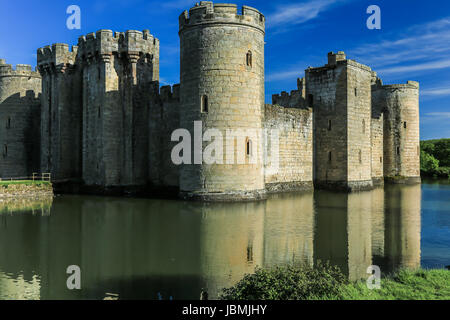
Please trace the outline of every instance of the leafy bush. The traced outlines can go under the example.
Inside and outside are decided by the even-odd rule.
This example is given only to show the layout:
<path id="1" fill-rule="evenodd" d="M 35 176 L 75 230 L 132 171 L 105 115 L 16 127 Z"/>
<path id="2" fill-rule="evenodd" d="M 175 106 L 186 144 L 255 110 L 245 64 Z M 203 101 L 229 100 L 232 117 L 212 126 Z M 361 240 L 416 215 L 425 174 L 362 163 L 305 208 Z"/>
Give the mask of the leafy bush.
<path id="1" fill-rule="evenodd" d="M 325 296 L 330 295 L 338 294 L 340 286 L 347 283 L 347 279 L 337 267 L 319 263 L 315 268 L 305 264 L 298 266 L 279 266 L 268 268 L 257 268 L 254 274 L 248 274 L 234 286 L 230 288 L 223 289 L 220 298 L 224 300 L 294 300 L 319 299 Z"/>
<path id="2" fill-rule="evenodd" d="M 298 266 L 281 266 L 269 268 L 258 268 L 253 275 L 247 275 L 234 286 L 223 290 L 220 299 L 225 300 L 394 300 L 402 299 L 407 300 L 450 300 L 450 271 L 443 269 L 425 270 L 427 269 L 410 270 L 402 269 L 381 279 L 381 289 L 368 289 L 365 279 L 350 283 L 337 267 L 333 267 L 328 264 L 320 264 L 313 268 L 307 265 Z"/>

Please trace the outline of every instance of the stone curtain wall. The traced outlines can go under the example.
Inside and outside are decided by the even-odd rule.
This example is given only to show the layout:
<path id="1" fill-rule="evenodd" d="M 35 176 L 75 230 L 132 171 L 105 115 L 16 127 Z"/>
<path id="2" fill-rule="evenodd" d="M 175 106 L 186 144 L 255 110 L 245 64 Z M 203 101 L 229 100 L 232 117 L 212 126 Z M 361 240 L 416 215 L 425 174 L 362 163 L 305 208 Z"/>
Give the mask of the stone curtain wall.
<path id="1" fill-rule="evenodd" d="M 249 129 L 256 132 L 261 130 L 264 113 L 264 16 L 256 10 L 243 6 L 242 15 L 238 15 L 236 5 L 224 4 L 217 4 L 213 6 L 212 2 L 202 1 L 200 5 L 190 9 L 189 14 L 185 11 L 180 17 L 180 44 L 181 50 L 180 127 L 188 129 L 193 137 L 193 121 L 203 121 L 203 131 L 212 128 L 219 129 L 225 138 L 226 130 L 244 130 Z M 251 164 L 248 156 L 243 164 L 223 164 L 183 165 L 180 169 L 180 190 L 186 197 L 215 198 L 258 198 L 264 194 L 264 174 L 262 160 L 262 139 L 257 136 L 252 138 L 252 157 L 256 157 L 256 164 Z M 224 141 L 223 159 L 231 158 L 236 155 L 237 148 L 244 150 L 248 134 L 243 132 L 238 135 L 237 143 L 231 139 Z M 208 112 L 201 112 L 201 96 L 208 96 Z M 228 148 L 235 150 L 228 155 Z M 251 53 L 250 64 L 247 54 Z"/>
<path id="2" fill-rule="evenodd" d="M 17 65 L 15 69 L 0 58 L 0 178 L 23 177 L 31 176 L 33 172 L 39 172 L 40 144 L 40 106 L 39 95 L 41 92 L 41 78 L 38 72 L 32 71 L 31 66 L 27 65 Z"/>
<path id="3" fill-rule="evenodd" d="M 171 155 L 171 151 L 178 142 L 171 142 L 171 136 L 172 132 L 180 127 L 180 120 L 179 116 L 180 112 L 180 88 L 179 84 L 172 86 L 162 86 L 159 93 L 158 83 L 156 83 L 154 99 L 151 103 L 149 117 L 149 126 L 150 130 L 149 139 L 149 181 L 152 186 L 159 189 L 165 189 L 169 188 L 173 191 L 179 188 L 179 167 L 172 162 Z"/>
<path id="4" fill-rule="evenodd" d="M 306 106 L 305 93 L 305 79 L 303 78 L 301 79 L 297 79 L 297 90 L 292 90 L 289 95 L 286 91 L 281 92 L 281 94 L 276 94 L 272 95 L 272 105 L 279 105 L 284 107 L 295 108 L 303 108 Z"/>
<path id="5" fill-rule="evenodd" d="M 269 159 L 273 159 L 275 148 L 271 145 L 270 134 L 270 130 L 278 130 L 279 138 L 279 157 L 278 170 L 273 172 L 266 166 L 265 175 L 265 181 L 266 189 L 270 192 L 305 189 L 312 188 L 312 154 L 313 150 L 312 145 L 312 109 L 306 109 L 286 108 L 276 105 L 269 105 L 265 104 L 265 113 L 264 128 L 268 133 L 268 138 L 265 142 Z M 269 166 L 274 164 L 270 161 Z"/>

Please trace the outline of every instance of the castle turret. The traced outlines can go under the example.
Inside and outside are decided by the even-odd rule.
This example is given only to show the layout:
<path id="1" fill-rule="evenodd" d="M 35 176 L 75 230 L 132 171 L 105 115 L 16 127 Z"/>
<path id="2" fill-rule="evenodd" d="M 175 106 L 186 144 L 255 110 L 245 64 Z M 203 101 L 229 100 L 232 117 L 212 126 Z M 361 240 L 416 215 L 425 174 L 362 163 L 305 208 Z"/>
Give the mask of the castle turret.
<path id="1" fill-rule="evenodd" d="M 148 174 L 148 152 L 149 140 L 148 115 L 150 96 L 153 92 L 154 82 L 159 80 L 159 41 L 146 30 L 142 32 L 133 30 L 114 33 L 110 30 L 101 30 L 79 38 L 78 45 L 69 50 L 69 46 L 65 44 L 57 44 L 38 49 L 38 65 L 43 78 L 43 93 L 42 166 L 44 171 L 51 171 L 55 180 L 81 178 L 86 185 L 103 187 L 130 186 L 141 186 L 147 184 Z"/>
<path id="2" fill-rule="evenodd" d="M 6 64 L 6 59 L 0 59 L 0 178 L 9 178 L 28 177 L 39 170 L 39 147 L 40 109 L 39 95 L 41 91 L 41 78 L 38 72 L 34 71 L 30 65 L 18 64 L 14 69 L 11 64 Z"/>
<path id="3" fill-rule="evenodd" d="M 37 50 L 37 57 L 38 69 L 42 76 L 41 119 L 41 172 L 51 172 L 53 180 L 76 178 L 81 177 L 81 120 L 82 108 L 80 74 L 75 65 L 78 47 L 74 46 L 71 51 L 68 44 L 58 43 L 51 46 L 46 46 Z"/>
<path id="4" fill-rule="evenodd" d="M 129 30 L 124 33 L 107 30 L 100 30 L 95 33 L 80 37 L 78 43 L 79 51 L 76 59 L 81 69 L 83 100 L 83 159 L 82 164 L 83 180 L 86 185 L 94 185 L 103 187 L 136 186 L 146 185 L 148 177 L 149 157 L 148 153 L 149 139 L 148 117 L 150 96 L 153 92 L 154 81 L 159 81 L 159 40 L 150 34 L 148 30 L 141 31 Z"/>
<path id="5" fill-rule="evenodd" d="M 222 136 L 214 135 L 213 140 L 221 140 L 215 152 L 211 153 L 215 159 L 208 164 L 205 160 L 205 154 L 200 154 L 199 149 L 194 147 L 192 164 L 183 164 L 180 169 L 180 189 L 182 196 L 189 198 L 212 199 L 248 199 L 261 198 L 265 192 L 262 157 L 263 151 L 261 132 L 264 109 L 264 51 L 265 17 L 256 9 L 244 6 L 239 14 L 235 4 L 214 4 L 209 1 L 202 1 L 194 7 L 182 13 L 179 19 L 179 29 L 181 52 L 180 127 L 190 130 L 194 146 L 202 143 L 201 133 L 211 129 L 217 129 Z M 194 121 L 202 121 L 202 132 L 198 128 L 194 137 Z"/>
<path id="6" fill-rule="evenodd" d="M 377 97 L 374 103 L 374 107 L 382 111 L 384 118 L 383 128 L 384 170 L 384 177 L 391 182 L 409 182 L 413 183 L 420 182 L 420 148 L 419 125 L 419 83 L 414 81 L 409 81 L 405 84 L 379 85 L 372 90 Z"/>

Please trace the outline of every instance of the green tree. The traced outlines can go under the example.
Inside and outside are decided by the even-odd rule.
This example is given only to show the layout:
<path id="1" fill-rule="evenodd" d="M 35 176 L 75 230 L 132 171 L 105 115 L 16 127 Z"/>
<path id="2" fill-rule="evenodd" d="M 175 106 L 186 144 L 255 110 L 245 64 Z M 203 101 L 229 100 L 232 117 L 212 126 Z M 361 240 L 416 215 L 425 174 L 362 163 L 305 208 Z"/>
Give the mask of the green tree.
<path id="1" fill-rule="evenodd" d="M 450 139 L 442 139 L 435 142 L 434 147 L 434 151 L 432 154 L 435 158 L 439 160 L 439 163 L 441 167 L 450 167 Z"/>
<path id="2" fill-rule="evenodd" d="M 420 158 L 420 170 L 425 173 L 429 174 L 433 174 L 436 173 L 439 167 L 439 160 L 438 160 L 434 157 L 426 152 L 422 150 L 421 149 Z"/>

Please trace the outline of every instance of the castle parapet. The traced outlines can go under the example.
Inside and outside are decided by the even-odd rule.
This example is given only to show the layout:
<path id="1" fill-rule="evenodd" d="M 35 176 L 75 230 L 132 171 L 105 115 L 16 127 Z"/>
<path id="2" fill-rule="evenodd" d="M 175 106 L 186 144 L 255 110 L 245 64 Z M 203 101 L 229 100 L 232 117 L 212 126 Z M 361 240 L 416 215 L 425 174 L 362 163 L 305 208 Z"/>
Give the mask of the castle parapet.
<path id="1" fill-rule="evenodd" d="M 40 78 L 40 73 L 33 70 L 31 65 L 23 64 L 17 64 L 14 69 L 11 64 L 6 64 L 6 60 L 4 59 L 0 59 L 0 77 L 27 77 Z"/>
<path id="2" fill-rule="evenodd" d="M 289 95 L 286 91 L 281 92 L 281 94 L 276 94 L 272 95 L 272 104 L 290 108 L 304 108 L 306 104 L 305 101 L 305 79 L 304 78 L 300 79 L 297 79 L 297 90 L 292 90 Z"/>
<path id="3" fill-rule="evenodd" d="M 140 31 L 134 30 L 129 30 L 125 32 L 114 32 L 111 30 L 100 30 L 95 33 L 90 33 L 85 36 L 80 37 L 78 41 L 79 53 L 79 57 L 84 60 L 85 59 L 100 58 L 106 60 L 113 54 L 124 55 L 137 61 L 138 58 L 142 56 L 146 56 L 148 62 L 153 62 L 154 58 L 159 59 L 159 40 L 150 34 L 149 30 Z"/>
<path id="4" fill-rule="evenodd" d="M 161 87 L 159 95 L 162 102 L 179 101 L 180 97 L 180 84 L 176 84 L 172 86 L 169 85 Z"/>
<path id="5" fill-rule="evenodd" d="M 240 24 L 253 27 L 265 33 L 265 17 L 261 12 L 254 8 L 247 6 L 243 6 L 239 15 L 237 4 L 227 4 L 219 3 L 215 4 L 211 1 L 201 1 L 198 5 L 198 3 L 188 11 L 184 11 L 179 18 L 179 29 L 180 33 L 184 29 L 206 24 L 216 23 L 233 24 Z"/>
<path id="6" fill-rule="evenodd" d="M 339 61 L 343 61 L 346 60 L 346 56 L 344 51 L 338 51 L 337 53 L 331 52 L 328 53 L 328 65 L 337 65 L 335 64 Z"/>
<path id="7" fill-rule="evenodd" d="M 404 89 L 419 89 L 419 82 L 415 81 L 408 81 L 404 84 L 395 84 L 383 85 L 382 88 L 387 90 Z"/>
<path id="8" fill-rule="evenodd" d="M 37 60 L 38 68 L 41 73 L 42 74 L 46 72 L 52 72 L 58 70 L 63 71 L 69 66 L 73 66 L 75 63 L 78 47 L 74 45 L 70 51 L 68 44 L 60 43 L 56 43 L 51 46 L 47 46 L 37 49 Z"/>

